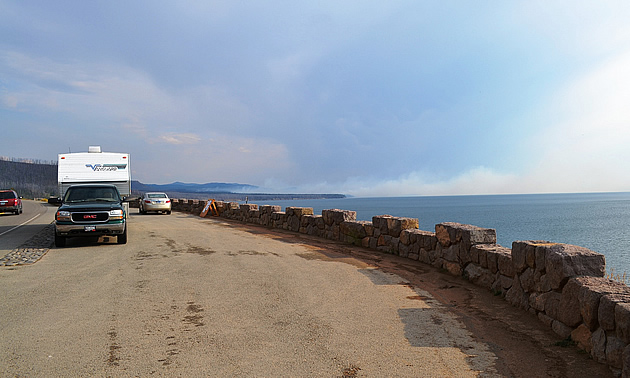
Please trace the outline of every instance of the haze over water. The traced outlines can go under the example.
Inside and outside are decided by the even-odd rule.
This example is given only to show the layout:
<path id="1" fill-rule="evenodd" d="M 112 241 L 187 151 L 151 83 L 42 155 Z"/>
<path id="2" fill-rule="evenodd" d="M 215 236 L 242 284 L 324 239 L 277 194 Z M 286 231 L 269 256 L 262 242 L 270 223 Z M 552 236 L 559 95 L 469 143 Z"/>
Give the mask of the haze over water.
<path id="1" fill-rule="evenodd" d="M 612 269 L 617 273 L 630 272 L 630 193 L 580 193 L 570 194 L 483 195 L 473 196 L 384 197 L 380 198 L 356 198 L 316 200 L 260 201 L 259 205 L 265 204 L 280 205 L 284 211 L 287 206 L 312 207 L 315 214 L 321 214 L 321 210 L 334 208 L 357 211 L 357 220 L 371 221 L 374 215 L 387 215 L 418 218 L 420 230 L 434 231 L 435 224 L 446 222 L 455 222 L 496 229 L 498 244 L 511 248 L 513 241 L 526 240 L 543 240 L 581 246 L 606 255 L 607 273 Z"/>

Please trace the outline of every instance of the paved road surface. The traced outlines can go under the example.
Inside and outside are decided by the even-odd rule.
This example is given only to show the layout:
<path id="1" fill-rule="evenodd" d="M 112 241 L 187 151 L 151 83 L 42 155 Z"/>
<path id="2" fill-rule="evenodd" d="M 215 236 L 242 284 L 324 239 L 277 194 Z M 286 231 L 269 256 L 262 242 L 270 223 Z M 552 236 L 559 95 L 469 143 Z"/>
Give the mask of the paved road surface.
<path id="1" fill-rule="evenodd" d="M 56 207 L 38 201 L 28 200 L 23 200 L 23 213 L 19 215 L 15 215 L 11 213 L 0 213 L 0 258 L 7 253 L 20 245 L 53 221 Z"/>
<path id="2" fill-rule="evenodd" d="M 138 215 L 135 209 L 129 221 L 129 244 L 117 245 L 114 238 L 98 242 L 70 239 L 66 249 L 51 249 L 37 264 L 0 269 L 0 376 L 264 376 L 317 377 L 390 376 L 403 377 L 488 376 L 608 376 L 610 371 L 573 349 L 554 346 L 557 337 L 542 328 L 537 319 L 457 277 L 447 276 L 426 265 L 392 256 L 299 235 L 176 213 L 169 215 Z"/>
<path id="3" fill-rule="evenodd" d="M 147 375 L 216 376 L 474 376 L 477 369 L 492 373 L 495 358 L 486 345 L 475 341 L 461 323 L 427 293 L 412 289 L 401 277 L 385 273 L 360 261 L 340 256 L 334 262 L 325 250 L 258 235 L 229 227 L 221 222 L 175 213 L 171 215 L 132 215 L 129 226 L 129 241 L 127 245 L 70 240 L 68 248 L 52 250 L 35 265 L 0 270 L 0 283 L 5 293 L 1 302 L 0 359 L 2 375 L 39 376 L 97 375 L 102 376 Z"/>

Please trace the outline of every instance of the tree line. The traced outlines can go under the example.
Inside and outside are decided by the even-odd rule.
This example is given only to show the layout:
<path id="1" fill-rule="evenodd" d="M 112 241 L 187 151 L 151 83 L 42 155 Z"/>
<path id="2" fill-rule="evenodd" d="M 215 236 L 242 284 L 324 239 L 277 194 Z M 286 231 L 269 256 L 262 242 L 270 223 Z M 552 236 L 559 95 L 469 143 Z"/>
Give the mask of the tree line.
<path id="1" fill-rule="evenodd" d="M 16 191 L 19 196 L 26 198 L 46 198 L 58 195 L 57 178 L 57 165 L 52 163 L 39 160 L 15 159 L 0 157 L 0 189 L 12 189 Z"/>

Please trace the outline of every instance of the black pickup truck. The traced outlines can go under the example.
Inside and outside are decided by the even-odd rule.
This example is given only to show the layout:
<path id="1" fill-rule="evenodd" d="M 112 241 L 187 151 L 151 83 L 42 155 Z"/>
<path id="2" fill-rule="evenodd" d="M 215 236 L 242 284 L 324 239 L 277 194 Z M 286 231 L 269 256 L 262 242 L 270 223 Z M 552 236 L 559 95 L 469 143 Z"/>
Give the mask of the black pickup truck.
<path id="1" fill-rule="evenodd" d="M 127 231 L 126 222 L 127 216 L 120 193 L 115 185 L 101 184 L 84 184 L 70 186 L 65 193 L 62 202 L 55 215 L 55 247 L 65 247 L 67 238 L 74 237 L 85 237 L 105 235 L 117 236 L 117 244 L 123 244 L 127 243 Z"/>

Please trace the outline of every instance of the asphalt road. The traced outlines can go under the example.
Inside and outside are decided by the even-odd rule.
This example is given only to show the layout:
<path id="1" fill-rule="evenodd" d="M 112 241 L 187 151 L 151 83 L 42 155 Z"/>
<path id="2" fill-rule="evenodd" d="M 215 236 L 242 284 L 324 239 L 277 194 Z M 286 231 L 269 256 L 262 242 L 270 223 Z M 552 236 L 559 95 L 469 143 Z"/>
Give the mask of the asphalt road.
<path id="1" fill-rule="evenodd" d="M 42 202 L 30 200 L 23 200 L 23 213 L 19 215 L 11 213 L 0 213 L 0 257 L 22 244 L 32 236 L 40 231 L 54 220 L 54 215 L 57 208 Z"/>
<path id="2" fill-rule="evenodd" d="M 495 375 L 497 358 L 490 347 L 472 335 L 458 318 L 430 294 L 413 286 L 401 276 L 386 272 L 367 262 L 324 247 L 301 242 L 295 237 L 236 227 L 217 219 L 205 219 L 179 213 L 168 215 L 140 215 L 134 212 L 129 221 L 129 243 L 117 246 L 114 238 L 95 241 L 69 239 L 68 248 L 50 250 L 37 264 L 0 269 L 0 285 L 3 291 L 0 309 L 0 376 L 281 376 L 302 377 L 373 376 L 417 377 L 422 376 L 476 376 L 482 370 L 485 376 Z M 29 211 L 25 209 L 23 219 L 29 219 Z"/>

